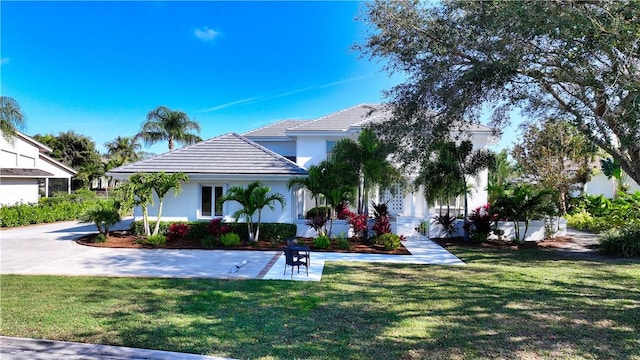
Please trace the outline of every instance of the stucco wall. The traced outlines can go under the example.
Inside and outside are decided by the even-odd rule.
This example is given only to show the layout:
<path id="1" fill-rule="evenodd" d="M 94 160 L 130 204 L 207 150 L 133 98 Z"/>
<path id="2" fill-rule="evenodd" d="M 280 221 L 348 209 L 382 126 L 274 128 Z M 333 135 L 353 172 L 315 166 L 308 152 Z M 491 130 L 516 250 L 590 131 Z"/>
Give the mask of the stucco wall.
<path id="1" fill-rule="evenodd" d="M 4 178 L 0 177 L 0 205 L 13 205 L 19 203 L 37 203 L 39 198 L 38 189 L 38 179 L 20 178 Z"/>
<path id="2" fill-rule="evenodd" d="M 252 181 L 242 181 L 226 182 L 211 180 L 199 180 L 189 182 L 183 186 L 183 191 L 176 197 L 173 189 L 165 196 L 162 213 L 162 219 L 165 221 L 196 221 L 200 220 L 205 221 L 214 217 L 203 217 L 200 213 L 201 197 L 200 190 L 202 185 L 211 186 L 223 186 L 223 192 L 232 186 L 241 186 L 245 187 Z M 294 205 L 291 193 L 286 187 L 286 181 L 282 180 L 280 181 L 262 181 L 264 185 L 270 187 L 272 193 L 281 193 L 285 198 L 286 204 L 283 210 L 277 202 L 273 211 L 267 207 L 263 209 L 261 222 L 293 223 L 293 211 L 292 206 Z M 241 207 L 235 202 L 226 202 L 223 207 L 224 221 L 233 221 L 230 215 Z M 154 206 L 149 206 L 149 213 L 150 219 L 154 220 L 157 215 L 159 202 L 157 198 L 154 198 Z M 141 208 L 136 208 L 134 214 L 138 218 L 142 216 Z"/>

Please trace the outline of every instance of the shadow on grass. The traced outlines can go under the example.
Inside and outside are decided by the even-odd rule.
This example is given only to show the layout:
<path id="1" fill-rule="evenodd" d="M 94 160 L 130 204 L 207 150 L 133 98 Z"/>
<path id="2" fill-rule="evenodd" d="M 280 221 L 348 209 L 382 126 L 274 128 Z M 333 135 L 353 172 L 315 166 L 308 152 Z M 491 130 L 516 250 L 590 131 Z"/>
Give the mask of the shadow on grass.
<path id="1" fill-rule="evenodd" d="M 76 310 L 99 322 L 99 329 L 89 331 L 58 323 L 79 341 L 244 358 L 414 359 L 435 358 L 632 358 L 640 352 L 640 342 L 637 337 L 640 327 L 640 268 L 635 264 L 613 264 L 548 259 L 548 254 L 515 254 L 503 252 L 468 251 L 464 256 L 476 258 L 476 263 L 458 267 L 369 263 L 328 263 L 321 283 L 251 280 L 243 281 L 160 279 L 69 278 L 74 284 L 67 290 L 83 299 L 78 302 L 92 305 Z M 9 291 L 19 287 L 18 278 L 11 281 Z"/>

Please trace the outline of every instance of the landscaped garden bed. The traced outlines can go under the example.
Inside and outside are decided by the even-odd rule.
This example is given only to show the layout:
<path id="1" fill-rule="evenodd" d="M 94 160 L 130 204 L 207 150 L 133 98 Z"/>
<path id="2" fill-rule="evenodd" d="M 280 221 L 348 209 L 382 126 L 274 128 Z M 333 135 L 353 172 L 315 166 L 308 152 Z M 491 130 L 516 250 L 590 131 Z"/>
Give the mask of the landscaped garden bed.
<path id="1" fill-rule="evenodd" d="M 270 251 L 282 249 L 287 245 L 283 242 L 274 243 L 268 240 L 260 240 L 252 244 L 224 247 L 225 246 L 203 247 L 201 239 L 193 238 L 182 238 L 174 240 L 168 240 L 162 248 L 169 249 L 184 249 L 231 250 L 255 250 Z M 78 244 L 98 247 L 119 248 L 157 248 L 143 242 L 144 236 L 136 235 L 132 234 L 128 231 L 112 231 L 106 241 L 102 242 L 96 242 L 97 233 L 86 235 L 76 240 Z M 334 240 L 328 249 L 317 249 L 312 246 L 313 239 L 307 238 L 298 238 L 298 244 L 311 246 L 312 251 L 321 251 L 380 254 L 405 255 L 411 254 L 401 243 L 400 247 L 394 250 L 385 250 L 383 245 L 369 244 L 353 239 L 350 240 L 350 248 L 346 249 L 340 248 Z"/>

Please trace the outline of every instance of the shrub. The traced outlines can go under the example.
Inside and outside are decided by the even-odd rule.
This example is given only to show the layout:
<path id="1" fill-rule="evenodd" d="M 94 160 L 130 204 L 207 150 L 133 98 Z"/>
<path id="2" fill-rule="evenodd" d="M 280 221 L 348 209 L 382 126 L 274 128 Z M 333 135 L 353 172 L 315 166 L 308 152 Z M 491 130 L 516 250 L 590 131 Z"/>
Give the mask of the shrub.
<path id="1" fill-rule="evenodd" d="M 201 240 L 201 244 L 202 248 L 213 248 L 219 246 L 219 242 L 220 238 L 216 236 L 211 234 L 206 234 Z"/>
<path id="2" fill-rule="evenodd" d="M 295 224 L 281 223 L 261 223 L 260 228 L 260 238 L 268 240 L 272 242 L 272 244 L 276 244 L 284 242 L 287 239 L 296 238 L 297 227 Z"/>
<path id="3" fill-rule="evenodd" d="M 425 221 L 421 222 L 417 230 L 422 236 L 428 235 L 429 227 L 429 223 Z"/>
<path id="4" fill-rule="evenodd" d="M 193 239 L 201 239 L 205 237 L 205 236 L 209 234 L 208 227 L 208 222 L 196 221 L 198 222 L 190 222 L 188 223 L 189 227 L 189 230 L 187 234 L 186 233 L 186 238 Z"/>
<path id="5" fill-rule="evenodd" d="M 185 238 L 189 232 L 190 228 L 189 224 L 185 223 L 172 223 L 169 227 L 167 231 L 167 240 L 172 241 L 176 241 L 181 240 Z"/>
<path id="6" fill-rule="evenodd" d="M 144 226 L 142 221 L 134 221 L 131 225 L 129 230 L 132 234 L 137 235 L 144 235 Z M 171 222 L 160 221 L 159 231 L 158 234 L 166 235 L 168 232 L 169 226 L 173 223 Z M 155 221 L 149 221 L 149 226 L 152 231 L 155 225 Z"/>
<path id="7" fill-rule="evenodd" d="M 391 233 L 391 228 L 389 220 L 389 216 L 388 207 L 386 203 L 377 204 L 373 202 L 372 206 L 374 210 L 375 223 L 372 229 L 375 231 L 377 237 L 387 233 Z"/>
<path id="8" fill-rule="evenodd" d="M 446 214 L 439 214 L 434 217 L 434 222 L 437 224 L 442 226 L 445 233 L 440 235 L 445 235 L 446 237 L 450 236 L 453 232 L 456 219 L 457 218 L 453 216 L 452 217 L 448 211 Z"/>
<path id="9" fill-rule="evenodd" d="M 473 210 L 469 217 L 469 222 L 465 223 L 465 230 L 469 231 L 471 238 L 472 242 L 479 243 L 486 240 L 492 229 L 491 225 L 492 223 L 492 217 L 489 206 L 488 204 L 477 208 Z"/>
<path id="10" fill-rule="evenodd" d="M 348 219 L 348 223 L 352 226 L 354 232 L 354 236 L 359 238 L 363 237 L 364 233 L 367 229 L 367 215 L 363 214 L 357 214 L 352 212 L 347 209 L 343 209 L 344 216 Z"/>
<path id="11" fill-rule="evenodd" d="M 106 242 L 107 238 L 103 233 L 99 233 L 93 240 L 94 243 L 102 243 Z"/>
<path id="12" fill-rule="evenodd" d="M 227 247 L 240 245 L 240 237 L 237 233 L 229 232 L 231 233 L 227 233 L 220 236 L 220 242 L 221 242 L 223 246 Z"/>
<path id="13" fill-rule="evenodd" d="M 329 218 L 331 214 L 331 207 L 323 206 L 318 206 L 320 207 L 315 207 L 311 209 L 306 212 L 305 219 L 313 219 L 314 217 L 321 216 L 325 218 Z"/>
<path id="14" fill-rule="evenodd" d="M 95 206 L 97 202 L 97 198 L 94 193 L 89 191 L 90 196 L 80 192 L 80 195 L 70 194 L 66 194 L 54 197 L 40 199 L 39 204 L 19 204 L 11 206 L 0 206 L 0 227 L 8 228 L 40 223 L 47 223 L 68 220 L 77 220 L 87 211 Z"/>
<path id="15" fill-rule="evenodd" d="M 327 221 L 327 218 L 321 215 L 322 216 L 316 216 L 306 222 L 306 225 L 310 227 L 316 231 L 318 235 L 323 236 L 326 234 L 325 225 Z"/>
<path id="16" fill-rule="evenodd" d="M 152 235 L 147 237 L 145 243 L 151 245 L 155 247 L 160 247 L 165 246 L 167 238 L 163 235 L 160 234 L 156 235 Z"/>
<path id="17" fill-rule="evenodd" d="M 379 236 L 375 239 L 376 244 L 383 245 L 386 251 L 387 250 L 394 250 L 401 246 L 400 236 L 397 235 L 392 233 L 387 233 L 380 236 Z"/>
<path id="18" fill-rule="evenodd" d="M 321 249 L 326 249 L 330 247 L 331 241 L 328 236 L 324 235 L 323 235 L 316 237 L 313 241 L 313 247 Z"/>
<path id="19" fill-rule="evenodd" d="M 600 251 L 606 254 L 611 255 L 627 257 L 640 257 L 640 226 L 634 225 L 636 226 L 630 226 L 624 227 L 617 231 L 613 232 L 602 239 L 600 243 Z"/>
<path id="20" fill-rule="evenodd" d="M 214 219 L 213 219 L 209 222 L 208 229 L 210 233 L 211 234 L 215 236 L 219 236 L 223 235 L 232 231 L 232 229 L 228 224 L 222 223 L 222 219 L 220 218 L 216 218 Z"/>
<path id="21" fill-rule="evenodd" d="M 79 219 L 82 223 L 93 223 L 96 225 L 98 232 L 108 238 L 109 234 L 109 228 L 120 221 L 119 206 L 118 202 L 110 200 L 101 200 L 93 208 L 86 211 Z"/>

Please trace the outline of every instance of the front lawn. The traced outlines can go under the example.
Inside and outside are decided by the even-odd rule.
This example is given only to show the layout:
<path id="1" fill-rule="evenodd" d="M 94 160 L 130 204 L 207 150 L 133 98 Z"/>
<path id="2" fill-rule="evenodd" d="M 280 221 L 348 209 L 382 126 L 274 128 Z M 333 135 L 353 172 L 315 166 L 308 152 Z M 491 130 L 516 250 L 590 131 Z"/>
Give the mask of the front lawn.
<path id="1" fill-rule="evenodd" d="M 130 346 L 240 358 L 289 359 L 294 358 L 363 359 L 485 358 L 607 358 L 640 359 L 640 264 L 636 262 L 602 262 L 579 260 L 563 260 L 556 254 L 538 250 L 519 251 L 452 248 L 453 252 L 467 262 L 468 266 L 432 266 L 349 263 L 328 263 L 322 282 L 248 281 L 32 276 L 1 276 L 2 335 Z"/>

